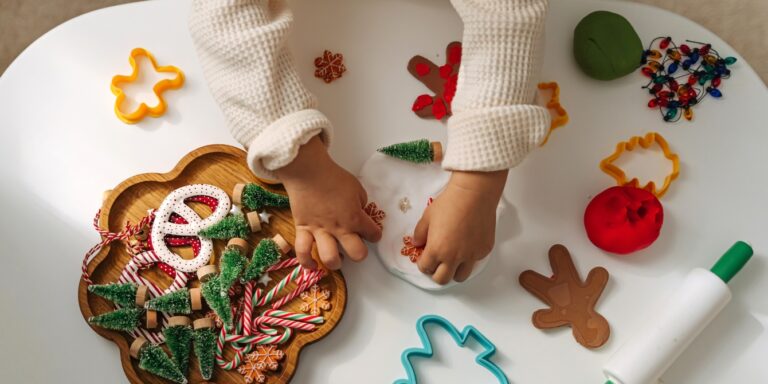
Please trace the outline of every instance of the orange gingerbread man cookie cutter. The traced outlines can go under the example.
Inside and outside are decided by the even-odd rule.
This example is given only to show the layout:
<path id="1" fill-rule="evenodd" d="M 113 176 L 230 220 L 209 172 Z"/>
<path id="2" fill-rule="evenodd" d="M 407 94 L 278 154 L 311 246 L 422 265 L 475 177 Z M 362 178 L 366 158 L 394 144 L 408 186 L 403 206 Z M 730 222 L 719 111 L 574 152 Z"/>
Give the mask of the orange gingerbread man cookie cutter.
<path id="1" fill-rule="evenodd" d="M 162 94 L 167 90 L 177 89 L 183 86 L 185 77 L 183 72 L 178 68 L 174 66 L 158 66 L 154 57 L 150 52 L 143 48 L 135 48 L 130 52 L 129 61 L 133 72 L 129 75 L 117 75 L 112 78 L 111 83 L 111 91 L 116 97 L 114 109 L 117 116 L 120 120 L 128 124 L 134 124 L 140 121 L 147 116 L 158 117 L 164 114 L 167 108 L 167 104 Z M 175 75 L 173 78 L 161 80 L 154 84 L 152 89 L 158 101 L 156 105 L 151 107 L 142 102 L 136 110 L 129 112 L 125 112 L 121 109 L 121 105 L 124 101 L 126 96 L 121 86 L 122 84 L 135 82 L 139 76 L 139 68 L 137 59 L 142 56 L 149 60 L 156 72 L 163 73 L 171 73 Z"/>
<path id="2" fill-rule="evenodd" d="M 667 142 L 660 133 L 651 132 L 643 136 L 636 136 L 617 144 L 614 153 L 600 161 L 600 169 L 607 174 L 615 179 L 619 186 L 623 186 L 628 185 L 637 188 L 643 189 L 654 194 L 657 198 L 661 198 L 667 191 L 673 181 L 679 176 L 680 170 L 680 161 L 678 155 L 672 152 Z M 658 189 L 654 182 L 650 181 L 641 188 L 638 178 L 633 178 L 628 181 L 625 172 L 619 167 L 612 163 L 618 159 L 626 152 L 632 151 L 639 146 L 644 149 L 650 148 L 655 142 L 662 151 L 665 158 L 672 162 L 672 171 L 666 176 L 662 186 Z"/>
<path id="3" fill-rule="evenodd" d="M 542 91 L 551 90 L 552 94 L 549 100 L 545 105 L 545 107 L 552 111 L 553 115 L 549 129 L 545 137 L 539 146 L 545 145 L 549 139 L 550 136 L 554 130 L 567 124 L 569 120 L 569 115 L 560 102 L 560 88 L 558 82 L 543 82 L 538 84 L 538 89 Z"/>

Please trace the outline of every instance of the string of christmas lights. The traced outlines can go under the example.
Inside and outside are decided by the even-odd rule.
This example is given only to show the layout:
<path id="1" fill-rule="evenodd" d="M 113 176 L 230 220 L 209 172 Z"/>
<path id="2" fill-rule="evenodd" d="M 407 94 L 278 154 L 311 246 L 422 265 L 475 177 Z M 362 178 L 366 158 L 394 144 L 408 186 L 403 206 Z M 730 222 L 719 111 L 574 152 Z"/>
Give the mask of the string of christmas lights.
<path id="1" fill-rule="evenodd" d="M 728 68 L 738 60 L 733 56 L 723 57 L 708 43 L 686 40 L 686 44 L 676 45 L 670 36 L 654 38 L 642 55 L 641 62 L 643 66 L 641 70 L 642 74 L 650 78 L 649 82 L 643 86 L 653 96 L 648 103 L 648 108 L 657 108 L 665 122 L 676 122 L 682 117 L 689 121 L 693 119 L 693 112 L 692 107 L 698 104 L 708 95 L 717 98 L 723 97 L 723 93 L 719 88 L 723 80 L 730 77 L 732 71 Z"/>

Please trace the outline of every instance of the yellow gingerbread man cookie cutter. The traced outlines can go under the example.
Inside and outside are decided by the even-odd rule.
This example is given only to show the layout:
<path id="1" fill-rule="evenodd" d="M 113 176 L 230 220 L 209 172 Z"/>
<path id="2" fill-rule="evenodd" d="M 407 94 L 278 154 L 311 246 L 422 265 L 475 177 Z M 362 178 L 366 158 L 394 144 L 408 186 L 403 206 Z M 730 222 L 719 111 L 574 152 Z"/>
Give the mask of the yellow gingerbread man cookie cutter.
<path id="1" fill-rule="evenodd" d="M 166 90 L 177 89 L 181 87 L 184 83 L 184 73 L 178 68 L 174 66 L 158 66 L 154 57 L 150 52 L 143 48 L 135 48 L 130 52 L 129 61 L 133 72 L 129 75 L 117 75 L 112 78 L 111 83 L 111 91 L 116 97 L 114 109 L 116 114 L 119 119 L 128 124 L 134 124 L 140 121 L 147 116 L 158 117 L 164 114 L 167 108 L 167 104 L 162 95 Z M 157 105 L 151 107 L 142 102 L 136 110 L 128 113 L 124 112 L 120 107 L 126 97 L 120 84 L 135 82 L 138 78 L 139 74 L 139 67 L 137 63 L 137 58 L 141 56 L 147 58 L 156 72 L 176 74 L 173 78 L 160 80 L 159 82 L 155 83 L 152 89 L 158 101 Z"/>
<path id="2" fill-rule="evenodd" d="M 626 141 L 618 143 L 614 152 L 600 162 L 600 169 L 607 174 L 615 179 L 618 185 L 622 186 L 626 185 L 646 190 L 654 194 L 657 198 L 661 198 L 667 191 L 672 182 L 679 176 L 680 168 L 680 163 L 678 155 L 672 152 L 667 142 L 660 133 L 651 132 L 643 136 L 635 136 Z M 638 145 L 644 149 L 649 149 L 655 142 L 662 151 L 665 158 L 672 162 L 672 171 L 665 178 L 663 185 L 658 190 L 653 180 L 641 187 L 639 186 L 640 182 L 636 177 L 628 181 L 624 171 L 613 163 L 626 152 L 633 151 Z"/>
<path id="3" fill-rule="evenodd" d="M 547 90 L 551 90 L 552 94 L 549 101 L 546 103 L 545 107 L 554 112 L 549 129 L 545 137 L 539 146 L 542 146 L 546 144 L 550 136 L 554 130 L 567 124 L 569 120 L 569 115 L 560 102 L 560 88 L 558 82 L 543 82 L 538 84 L 538 89 L 543 91 Z"/>

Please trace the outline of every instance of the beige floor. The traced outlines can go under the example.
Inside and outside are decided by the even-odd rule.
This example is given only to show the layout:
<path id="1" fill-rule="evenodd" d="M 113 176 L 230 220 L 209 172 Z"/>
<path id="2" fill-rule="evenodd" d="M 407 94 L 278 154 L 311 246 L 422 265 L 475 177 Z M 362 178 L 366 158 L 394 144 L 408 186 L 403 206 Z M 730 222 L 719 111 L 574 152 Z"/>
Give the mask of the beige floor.
<path id="1" fill-rule="evenodd" d="M 655 5 L 682 14 L 708 28 L 720 36 L 745 57 L 762 78 L 764 82 L 768 82 L 768 9 L 768 1 L 764 0 L 635 0 L 642 3 Z M 134 1 L 132 0 L 0 0 L 0 74 L 4 71 L 13 59 L 28 45 L 41 35 L 60 23 L 77 15 L 99 8 Z"/>

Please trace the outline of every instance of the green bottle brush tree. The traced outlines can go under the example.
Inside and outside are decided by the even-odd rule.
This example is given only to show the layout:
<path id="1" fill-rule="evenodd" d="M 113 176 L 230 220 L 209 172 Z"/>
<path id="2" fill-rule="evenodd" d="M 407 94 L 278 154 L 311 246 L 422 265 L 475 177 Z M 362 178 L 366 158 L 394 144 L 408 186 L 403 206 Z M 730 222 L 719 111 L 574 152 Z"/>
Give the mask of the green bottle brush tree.
<path id="1" fill-rule="evenodd" d="M 234 238 L 247 238 L 251 232 L 257 232 L 261 230 L 261 218 L 257 212 L 250 212 L 245 215 L 241 213 L 230 214 L 223 219 L 208 228 L 201 230 L 198 234 L 203 237 L 211 239 L 228 240 Z"/>
<path id="2" fill-rule="evenodd" d="M 289 200 L 287 196 L 271 192 L 256 184 L 239 184 L 235 186 L 233 197 L 236 204 L 241 205 L 248 209 L 253 211 L 260 210 L 265 207 L 285 208 L 289 207 Z"/>
<path id="3" fill-rule="evenodd" d="M 197 356 L 200 372 L 203 379 L 210 380 L 212 376 L 215 364 L 215 359 L 216 337 L 214 323 L 212 319 L 208 318 L 197 319 L 193 324 L 194 328 L 192 335 L 195 355 Z"/>
<path id="4" fill-rule="evenodd" d="M 192 307 L 189 290 L 186 288 L 182 288 L 182 289 L 159 296 L 150 300 L 145 303 L 145 309 L 152 310 L 172 314 L 192 314 Z"/>
<path id="5" fill-rule="evenodd" d="M 108 283 L 110 284 L 98 285 L 92 285 L 88 286 L 88 291 L 96 295 L 104 298 L 122 307 L 131 307 L 136 305 L 138 296 L 137 293 L 141 286 L 130 283 L 121 284 L 117 283 Z M 142 287 L 142 291 L 146 292 L 146 287 Z"/>
<path id="6" fill-rule="evenodd" d="M 198 234 L 203 237 L 211 239 L 221 239 L 225 240 L 235 237 L 243 238 L 248 236 L 250 232 L 250 228 L 248 222 L 243 214 L 230 214 L 215 224 L 205 229 L 201 230 Z"/>
<path id="7" fill-rule="evenodd" d="M 442 160 L 442 145 L 438 142 L 431 142 L 426 139 L 395 144 L 378 149 L 378 151 L 388 156 L 414 163 L 425 163 L 438 162 Z"/>
<path id="8" fill-rule="evenodd" d="M 191 320 L 185 316 L 177 316 L 169 319 L 168 325 L 163 331 L 166 343 L 171 353 L 172 358 L 178 369 L 186 376 L 189 369 L 189 365 L 190 353 L 192 345 L 192 337 L 193 331 L 191 325 Z"/>
<path id="9" fill-rule="evenodd" d="M 213 274 L 200 279 L 202 282 L 201 293 L 210 308 L 217 314 L 224 324 L 225 328 L 229 330 L 233 329 L 233 316 L 231 310 L 231 304 L 229 295 L 225 292 L 222 296 L 222 286 L 220 276 Z"/>
<path id="10" fill-rule="evenodd" d="M 251 260 L 245 271 L 241 280 L 243 283 L 258 279 L 266 270 L 268 268 L 279 261 L 283 253 L 281 247 L 276 239 L 284 243 L 281 236 L 277 239 L 278 235 L 271 239 L 262 239 L 254 250 Z"/>
<path id="11" fill-rule="evenodd" d="M 244 255 L 243 248 L 239 246 L 231 246 L 232 242 L 229 243 L 222 255 L 220 261 L 220 272 L 219 276 L 221 288 L 221 293 L 226 295 L 231 287 L 240 277 L 246 268 L 248 261 Z M 240 239 L 237 239 L 238 241 L 246 244 L 244 240 Z"/>
<path id="12" fill-rule="evenodd" d="M 160 346 L 149 343 L 147 340 L 140 337 L 135 340 L 130 348 L 130 352 L 131 356 L 139 360 L 139 368 L 157 376 L 164 378 L 179 384 L 185 384 L 188 382 L 186 378 L 170 357 L 166 354 Z"/>
<path id="13" fill-rule="evenodd" d="M 113 330 L 129 332 L 136 328 L 140 325 L 144 309 L 133 307 L 127 307 L 103 314 L 91 317 L 87 320 L 90 324 L 104 328 Z"/>

